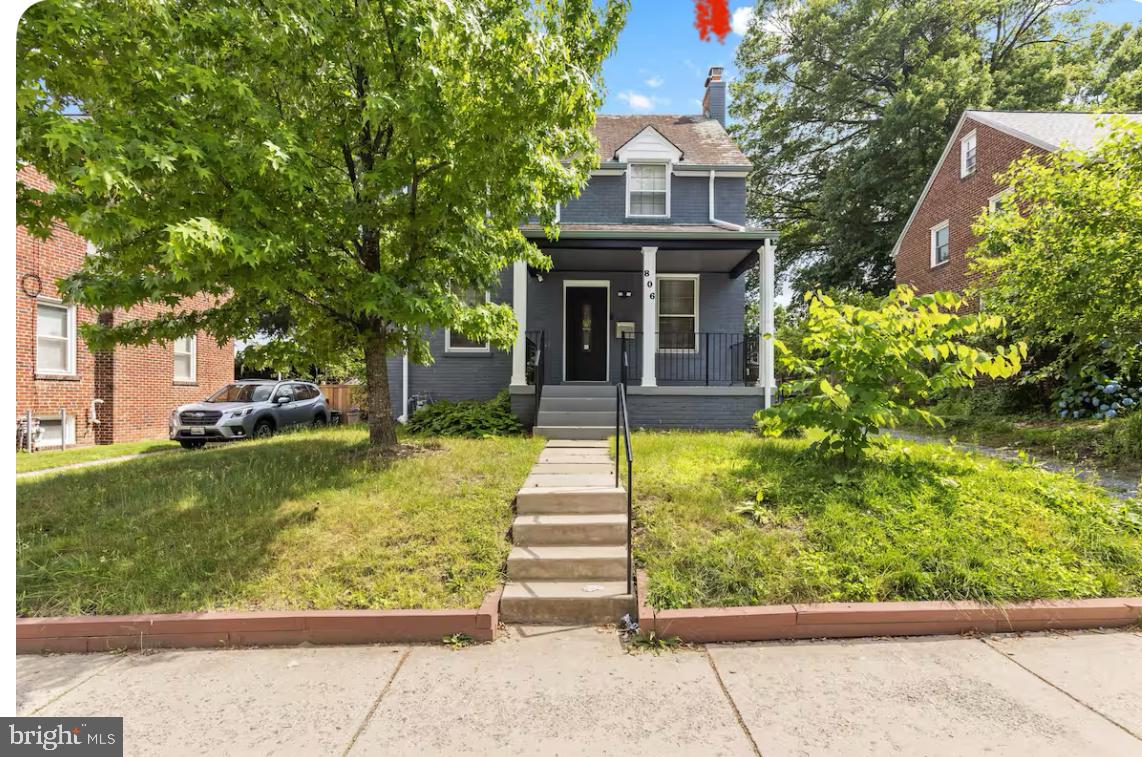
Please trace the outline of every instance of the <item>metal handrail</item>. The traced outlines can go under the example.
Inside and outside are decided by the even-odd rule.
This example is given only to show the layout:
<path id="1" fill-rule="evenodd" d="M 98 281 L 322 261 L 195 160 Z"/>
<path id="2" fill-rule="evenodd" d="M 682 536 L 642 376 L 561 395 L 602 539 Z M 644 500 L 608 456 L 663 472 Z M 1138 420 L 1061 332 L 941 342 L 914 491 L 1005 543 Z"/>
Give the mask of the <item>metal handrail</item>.
<path id="1" fill-rule="evenodd" d="M 536 357 L 535 392 L 536 396 L 535 405 L 537 414 L 539 409 L 545 380 L 546 352 L 546 339 L 545 330 L 541 330 L 536 348 L 537 353 Z"/>
<path id="2" fill-rule="evenodd" d="M 633 454 L 630 440 L 629 421 L 626 400 L 625 384 L 621 382 L 616 385 L 615 465 L 615 488 L 619 487 L 619 456 L 620 434 L 625 447 L 627 482 L 626 490 L 627 504 L 627 593 L 633 593 L 633 552 L 632 535 L 633 513 L 632 485 L 633 475 Z"/>

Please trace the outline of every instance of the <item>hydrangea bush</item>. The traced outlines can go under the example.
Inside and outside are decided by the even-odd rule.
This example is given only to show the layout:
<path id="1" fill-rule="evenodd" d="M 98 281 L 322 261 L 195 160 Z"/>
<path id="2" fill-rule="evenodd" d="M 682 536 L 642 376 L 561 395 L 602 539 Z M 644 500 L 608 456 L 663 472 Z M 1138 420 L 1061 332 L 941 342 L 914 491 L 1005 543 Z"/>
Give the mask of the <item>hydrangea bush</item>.
<path id="1" fill-rule="evenodd" d="M 1142 381 L 1133 381 L 1128 377 L 1111 378 L 1103 375 L 1088 378 L 1065 387 L 1056 394 L 1055 406 L 1059 417 L 1065 419 L 1111 419 L 1133 412 L 1142 402 Z"/>

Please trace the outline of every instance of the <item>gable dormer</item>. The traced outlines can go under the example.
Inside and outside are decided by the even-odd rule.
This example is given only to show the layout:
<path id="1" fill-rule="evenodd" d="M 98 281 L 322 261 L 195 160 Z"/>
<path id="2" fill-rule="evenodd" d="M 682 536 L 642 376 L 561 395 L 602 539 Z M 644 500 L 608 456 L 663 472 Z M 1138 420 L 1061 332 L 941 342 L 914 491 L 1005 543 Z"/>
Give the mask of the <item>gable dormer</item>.
<path id="1" fill-rule="evenodd" d="M 682 150 L 649 124 L 619 148 L 614 155 L 617 161 L 626 164 L 625 176 L 626 192 L 625 214 L 627 218 L 668 219 L 671 215 L 671 190 L 672 166 L 683 159 Z"/>
<path id="2" fill-rule="evenodd" d="M 677 163 L 683 159 L 683 152 L 652 125 L 648 125 L 615 151 L 615 159 L 621 163 L 638 162 Z"/>

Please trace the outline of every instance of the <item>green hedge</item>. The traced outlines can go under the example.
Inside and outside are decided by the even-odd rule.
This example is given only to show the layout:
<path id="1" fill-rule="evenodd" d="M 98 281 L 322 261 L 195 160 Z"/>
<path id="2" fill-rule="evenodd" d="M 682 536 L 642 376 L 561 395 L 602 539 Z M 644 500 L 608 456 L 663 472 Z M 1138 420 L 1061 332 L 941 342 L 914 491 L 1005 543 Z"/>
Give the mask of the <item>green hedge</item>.
<path id="1" fill-rule="evenodd" d="M 434 402 L 416 411 L 408 421 L 407 428 L 410 432 L 420 434 L 474 438 L 493 436 L 515 435 L 523 432 L 523 428 L 511 410 L 509 393 L 505 389 L 490 400 L 482 402 L 471 400 L 455 402 L 444 400 Z"/>

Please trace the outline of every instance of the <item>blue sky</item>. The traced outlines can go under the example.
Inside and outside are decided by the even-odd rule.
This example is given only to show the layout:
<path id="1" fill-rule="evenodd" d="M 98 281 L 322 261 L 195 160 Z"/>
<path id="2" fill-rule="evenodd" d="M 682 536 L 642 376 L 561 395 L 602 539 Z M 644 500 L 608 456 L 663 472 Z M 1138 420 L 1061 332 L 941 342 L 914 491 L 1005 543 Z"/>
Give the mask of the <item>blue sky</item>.
<path id="1" fill-rule="evenodd" d="M 710 66 L 725 66 L 728 78 L 734 75 L 734 54 L 741 37 L 736 31 L 742 30 L 754 4 L 740 0 L 730 0 L 730 8 L 734 12 L 735 32 L 728 35 L 723 43 L 701 41 L 694 26 L 694 0 L 633 0 L 627 24 L 619 39 L 617 51 L 603 68 L 608 94 L 602 113 L 654 112 L 659 113 L 700 113 L 704 78 Z M 1088 3 L 1094 12 L 1091 18 L 1116 23 L 1127 22 L 1142 23 L 1142 0 L 1110 0 L 1104 3 Z"/>

